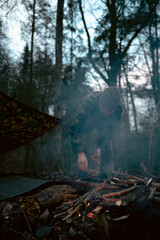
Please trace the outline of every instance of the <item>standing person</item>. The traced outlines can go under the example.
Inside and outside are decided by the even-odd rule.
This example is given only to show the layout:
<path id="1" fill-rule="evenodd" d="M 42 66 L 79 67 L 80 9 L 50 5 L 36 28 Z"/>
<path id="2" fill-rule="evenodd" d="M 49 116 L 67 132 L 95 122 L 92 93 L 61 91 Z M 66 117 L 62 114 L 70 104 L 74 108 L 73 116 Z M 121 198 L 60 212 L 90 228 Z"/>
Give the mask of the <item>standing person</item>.
<path id="1" fill-rule="evenodd" d="M 75 150 L 77 157 L 78 168 L 82 172 L 87 172 L 88 170 L 89 144 L 91 140 L 90 136 L 92 132 L 96 129 L 97 133 L 98 133 L 98 137 L 95 150 L 91 156 L 91 160 L 98 161 L 101 157 L 101 162 L 100 169 L 101 175 L 104 176 L 108 175 L 108 171 L 111 171 L 112 151 L 112 137 L 114 133 L 119 125 L 121 118 L 123 110 L 121 102 L 121 95 L 119 89 L 116 87 L 110 87 L 101 92 L 97 91 L 93 92 L 87 96 L 81 105 L 79 110 L 75 117 L 75 118 L 71 126 L 70 133 L 72 145 Z"/>

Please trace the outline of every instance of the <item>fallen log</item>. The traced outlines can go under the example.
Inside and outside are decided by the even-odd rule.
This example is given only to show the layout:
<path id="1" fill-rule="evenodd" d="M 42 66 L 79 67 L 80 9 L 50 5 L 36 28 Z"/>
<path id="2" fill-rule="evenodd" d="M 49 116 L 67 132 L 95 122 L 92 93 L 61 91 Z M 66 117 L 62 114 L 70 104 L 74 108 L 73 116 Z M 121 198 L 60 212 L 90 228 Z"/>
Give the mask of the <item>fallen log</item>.
<path id="1" fill-rule="evenodd" d="M 60 185 L 64 184 L 69 185 L 75 188 L 76 188 L 81 191 L 84 191 L 85 188 L 85 191 L 91 191 L 89 190 L 96 187 L 101 183 L 99 182 L 103 182 L 103 180 L 102 179 L 98 179 L 101 181 L 97 182 L 94 182 L 93 179 L 89 181 L 85 180 L 79 180 L 81 179 L 75 180 L 74 180 L 68 177 L 62 177 L 62 179 L 54 180 L 52 180 L 53 184 Z M 108 184 L 106 181 L 106 183 L 103 187 L 103 189 L 114 189 L 118 188 L 117 186 L 113 185 L 110 184 L 108 180 Z M 132 183 L 134 182 L 131 183 L 133 184 L 136 182 Z"/>
<path id="2" fill-rule="evenodd" d="M 32 197 L 39 201 L 41 205 L 42 208 L 47 208 L 53 205 L 57 205 L 64 200 L 66 195 L 69 194 L 73 194 L 78 193 L 78 190 L 75 188 L 71 186 L 67 185 L 54 185 L 50 187 L 49 187 L 46 189 L 42 190 L 39 192 L 29 197 Z"/>
<path id="3" fill-rule="evenodd" d="M 15 216 L 15 219 L 19 214 L 22 215 L 25 219 L 27 223 L 28 219 L 33 223 L 37 221 L 41 214 L 48 208 L 56 208 L 65 198 L 67 194 L 73 194 L 78 193 L 78 190 L 68 185 L 54 185 L 52 186 L 51 186 L 46 189 L 42 190 L 39 192 L 29 196 L 25 197 L 19 199 L 17 205 L 14 204 L 14 202 L 9 205 L 9 203 L 4 209 L 2 213 L 5 218 L 9 216 Z"/>

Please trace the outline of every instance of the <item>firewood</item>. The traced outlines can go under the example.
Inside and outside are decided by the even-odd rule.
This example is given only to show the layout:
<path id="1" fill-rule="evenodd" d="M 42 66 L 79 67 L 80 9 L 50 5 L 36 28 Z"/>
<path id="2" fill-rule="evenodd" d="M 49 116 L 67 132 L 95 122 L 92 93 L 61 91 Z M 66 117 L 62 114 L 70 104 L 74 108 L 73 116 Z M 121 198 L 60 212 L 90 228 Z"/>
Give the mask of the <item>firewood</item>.
<path id="1" fill-rule="evenodd" d="M 156 192 L 156 188 L 151 188 L 150 194 L 148 198 L 148 199 L 152 200 L 153 199 Z"/>
<path id="2" fill-rule="evenodd" d="M 131 179 L 133 182 L 134 180 L 138 183 L 136 184 L 144 183 L 144 179 L 137 176 L 126 174 L 128 173 L 118 173 L 120 172 L 116 173 L 115 171 L 111 172 L 117 177 L 122 177 L 128 180 Z"/>
<path id="3" fill-rule="evenodd" d="M 141 162 L 140 166 L 148 177 L 150 177 L 154 179 L 160 179 L 159 177 L 155 176 L 148 171 L 143 162 Z"/>
<path id="4" fill-rule="evenodd" d="M 77 189 L 67 185 L 53 185 L 31 196 L 23 198 L 22 202 L 20 203 L 19 212 L 22 212 L 26 220 L 29 219 L 32 223 L 37 221 L 37 220 L 40 216 L 41 215 L 43 210 L 49 207 L 54 207 L 61 203 L 64 199 L 66 194 L 71 193 L 77 193 Z"/>
<path id="5" fill-rule="evenodd" d="M 127 174 L 126 177 L 130 179 L 136 180 L 138 184 L 139 183 L 144 183 L 144 179 L 141 178 L 136 176 L 130 175 Z"/>
<path id="6" fill-rule="evenodd" d="M 109 198 L 115 196 L 120 196 L 125 194 L 135 189 L 136 189 L 137 185 L 135 182 L 134 186 L 131 187 L 127 189 L 116 192 L 109 193 L 107 194 L 103 194 L 104 199 L 105 198 Z"/>
<path id="7" fill-rule="evenodd" d="M 91 198 L 93 194 L 94 194 L 104 187 L 106 183 L 107 179 L 105 180 L 104 181 L 104 182 L 100 184 L 89 192 L 88 192 L 79 198 L 77 202 L 76 202 L 72 208 L 73 209 L 68 210 L 71 212 L 64 218 L 62 219 L 65 220 L 66 220 L 73 216 L 75 214 L 82 209 L 86 204 L 87 207 L 87 203 Z"/>
<path id="8" fill-rule="evenodd" d="M 75 184 L 80 185 L 86 188 L 93 188 L 98 186 L 100 184 L 98 183 L 93 182 L 81 181 L 75 181 L 74 180 Z M 117 187 L 118 186 L 114 186 L 110 184 L 108 184 L 106 183 L 103 187 L 103 189 L 116 189 Z"/>
<path id="9" fill-rule="evenodd" d="M 124 184 L 129 185 L 133 185 L 138 182 L 134 180 L 126 180 L 117 178 L 113 177 L 115 178 L 112 178 L 112 182 L 113 181 Z"/>
<path id="10" fill-rule="evenodd" d="M 68 185 L 55 185 L 48 187 L 48 188 L 41 191 L 31 196 L 38 200 L 40 203 L 42 208 L 49 208 L 47 207 L 54 205 L 52 204 L 57 205 L 64 200 L 65 195 L 68 194 L 74 193 L 78 193 L 78 190 Z"/>

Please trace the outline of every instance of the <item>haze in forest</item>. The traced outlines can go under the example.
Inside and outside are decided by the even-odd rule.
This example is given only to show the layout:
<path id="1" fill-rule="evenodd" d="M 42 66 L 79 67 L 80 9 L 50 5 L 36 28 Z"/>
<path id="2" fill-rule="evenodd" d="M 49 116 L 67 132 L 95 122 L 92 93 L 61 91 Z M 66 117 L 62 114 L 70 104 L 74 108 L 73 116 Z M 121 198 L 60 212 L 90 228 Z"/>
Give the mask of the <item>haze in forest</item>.
<path id="1" fill-rule="evenodd" d="M 106 86 L 118 86 L 122 93 L 125 110 L 125 139 L 121 147 L 124 156 L 117 160 L 117 168 L 124 170 L 140 171 L 140 162 L 144 163 L 152 173 L 158 174 L 160 165 L 159 158 L 159 112 L 160 108 L 159 47 L 159 26 L 160 8 L 159 1 L 143 0 L 132 1 L 128 0 L 94 1 L 94 5 L 88 0 L 71 1 L 65 0 L 57 23 L 58 7 L 63 1 L 56 1 L 55 6 L 48 0 L 8 1 L 1 2 L 0 49 L 2 58 L 0 68 L 1 79 L 0 86 L 1 91 L 34 108 L 46 113 L 54 112 L 55 116 L 64 118 L 64 123 L 61 131 L 55 134 L 56 129 L 29 145 L 4 156 L 3 169 L 11 169 L 17 172 L 27 170 L 47 171 L 51 170 L 60 171 L 75 170 L 75 157 L 70 144 L 68 130 L 78 108 L 86 95 L 95 89 L 101 90 Z M 22 38 L 22 45 L 19 37 L 15 44 L 9 39 L 8 32 L 14 39 L 21 34 Z M 13 161 L 18 161 L 17 169 L 13 169 Z M 59 146 L 55 144 L 57 137 L 61 140 Z M 5 162 L 10 166 L 6 168 Z M 15 21 L 19 21 L 17 27 Z M 7 24 L 11 27 L 7 30 Z M 61 28 L 60 21 L 63 27 Z"/>

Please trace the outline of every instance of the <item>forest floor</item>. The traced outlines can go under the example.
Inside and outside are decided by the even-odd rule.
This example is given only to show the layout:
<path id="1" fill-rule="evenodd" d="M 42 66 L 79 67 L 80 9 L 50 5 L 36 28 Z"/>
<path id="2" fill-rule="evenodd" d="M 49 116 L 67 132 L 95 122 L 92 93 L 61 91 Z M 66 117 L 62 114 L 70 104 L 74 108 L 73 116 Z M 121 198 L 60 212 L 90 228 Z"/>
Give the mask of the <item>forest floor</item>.
<path id="1" fill-rule="evenodd" d="M 49 180 L 50 184 L 25 194 L 1 201 L 0 204 L 0 239 L 5 240 L 17 239 L 18 240 L 35 240 L 39 239 L 48 240 L 64 240 L 71 239 L 82 240 L 86 239 L 91 240 L 118 239 L 129 240 L 160 240 L 160 234 L 159 228 L 160 218 L 160 178 L 146 175 L 144 176 L 133 176 L 126 174 L 114 172 L 111 177 L 102 180 L 98 175 L 92 174 L 84 179 L 80 179 L 75 175 L 66 176 L 61 174 L 25 174 L 25 176 L 36 179 L 42 179 Z"/>

